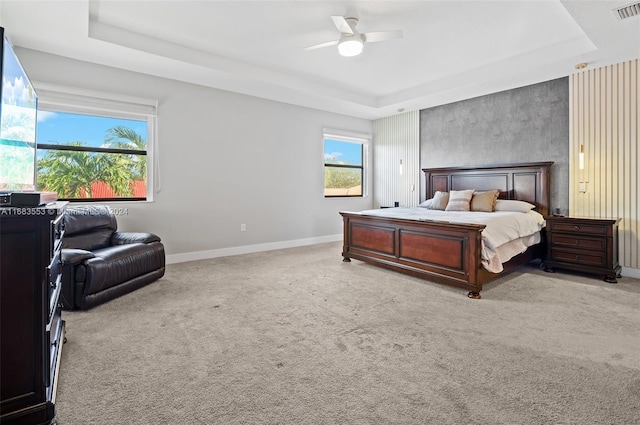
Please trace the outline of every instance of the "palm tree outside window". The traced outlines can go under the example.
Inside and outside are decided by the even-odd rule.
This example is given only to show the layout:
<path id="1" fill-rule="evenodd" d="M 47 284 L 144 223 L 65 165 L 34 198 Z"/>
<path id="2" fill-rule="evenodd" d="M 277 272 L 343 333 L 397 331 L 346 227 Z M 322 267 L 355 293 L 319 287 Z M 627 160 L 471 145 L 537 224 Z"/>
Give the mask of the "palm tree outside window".
<path id="1" fill-rule="evenodd" d="M 147 200 L 147 121 L 53 111 L 39 111 L 37 131 L 37 190 L 58 192 L 58 199 L 76 201 Z"/>

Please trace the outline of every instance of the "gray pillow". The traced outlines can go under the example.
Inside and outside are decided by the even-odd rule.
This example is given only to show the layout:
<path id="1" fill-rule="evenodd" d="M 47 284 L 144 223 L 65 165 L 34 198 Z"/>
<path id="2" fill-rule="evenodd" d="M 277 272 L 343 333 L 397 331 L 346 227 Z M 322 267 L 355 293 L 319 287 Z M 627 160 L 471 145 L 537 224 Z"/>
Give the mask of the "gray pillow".
<path id="1" fill-rule="evenodd" d="M 433 198 L 430 198 L 419 204 L 418 207 L 422 207 L 424 208 L 431 209 L 432 208 Z"/>
<path id="2" fill-rule="evenodd" d="M 444 192 L 436 191 L 433 198 L 432 199 L 431 208 L 429 209 L 440 210 L 445 210 L 448 204 L 449 200 L 449 192 Z"/>

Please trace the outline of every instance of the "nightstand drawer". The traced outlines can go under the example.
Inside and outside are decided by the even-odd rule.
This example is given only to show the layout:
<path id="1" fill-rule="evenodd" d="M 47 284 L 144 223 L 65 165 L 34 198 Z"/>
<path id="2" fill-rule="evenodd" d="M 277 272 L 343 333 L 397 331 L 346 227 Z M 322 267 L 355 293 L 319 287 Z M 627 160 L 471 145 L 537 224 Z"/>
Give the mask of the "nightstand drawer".
<path id="1" fill-rule="evenodd" d="M 597 266 L 602 267 L 606 266 L 606 259 L 605 254 L 601 252 L 579 251 L 556 249 L 552 248 L 551 255 L 554 262 L 565 262 L 575 264 L 581 264 L 589 266 Z"/>
<path id="2" fill-rule="evenodd" d="M 556 222 L 552 221 L 549 223 L 550 227 L 549 231 L 554 232 L 561 232 L 575 234 L 579 235 L 583 234 L 598 235 L 607 235 L 607 230 L 610 226 L 598 224 L 593 224 L 589 223 L 587 224 L 576 222 L 568 222 L 564 221 Z"/>
<path id="3" fill-rule="evenodd" d="M 606 238 L 591 238 L 567 235 L 563 234 L 555 234 L 551 233 L 549 237 L 550 242 L 553 247 L 569 247 L 593 250 L 598 250 L 602 251 L 606 249 Z"/>

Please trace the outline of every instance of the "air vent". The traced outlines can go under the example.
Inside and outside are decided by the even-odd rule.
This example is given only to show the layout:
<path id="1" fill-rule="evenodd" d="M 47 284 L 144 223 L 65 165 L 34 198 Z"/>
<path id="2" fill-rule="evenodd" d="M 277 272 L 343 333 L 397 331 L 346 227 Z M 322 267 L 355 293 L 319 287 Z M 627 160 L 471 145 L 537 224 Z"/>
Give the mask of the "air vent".
<path id="1" fill-rule="evenodd" d="M 640 15 L 640 2 L 636 3 L 630 4 L 629 5 L 613 9 L 615 15 L 618 20 L 622 20 L 634 17 Z"/>

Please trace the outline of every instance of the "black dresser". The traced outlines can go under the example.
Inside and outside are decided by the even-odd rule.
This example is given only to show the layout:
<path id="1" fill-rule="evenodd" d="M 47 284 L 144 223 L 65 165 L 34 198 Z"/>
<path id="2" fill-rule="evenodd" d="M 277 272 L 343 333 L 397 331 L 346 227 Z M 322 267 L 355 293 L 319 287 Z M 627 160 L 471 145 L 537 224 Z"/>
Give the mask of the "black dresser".
<path id="1" fill-rule="evenodd" d="M 61 249 L 64 232 L 63 214 L 67 202 L 59 202 L 45 206 L 32 208 L 10 207 L 0 207 L 0 383 L 0 424 L 51 424 L 55 416 L 55 401 L 57 378 L 64 335 L 64 321 L 61 316 L 60 296 L 61 290 Z"/>

